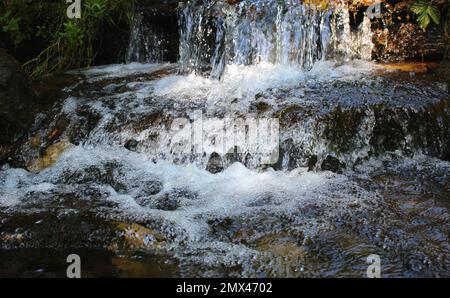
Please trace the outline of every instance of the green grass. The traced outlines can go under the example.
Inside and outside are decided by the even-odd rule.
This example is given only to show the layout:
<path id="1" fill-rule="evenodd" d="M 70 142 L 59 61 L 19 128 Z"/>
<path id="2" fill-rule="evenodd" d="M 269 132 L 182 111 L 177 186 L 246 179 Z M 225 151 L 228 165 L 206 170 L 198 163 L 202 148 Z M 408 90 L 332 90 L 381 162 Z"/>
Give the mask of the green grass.
<path id="1" fill-rule="evenodd" d="M 113 28 L 126 25 L 129 30 L 133 16 L 133 0 L 82 0 L 82 14 L 81 19 L 68 19 L 66 12 L 68 5 L 65 1 L 34 1 L 30 3 L 26 0 L 3 0 L 0 4 L 0 31 L 12 40 L 15 48 L 26 46 L 32 37 L 42 39 L 44 45 L 39 54 L 34 58 L 24 64 L 24 68 L 30 75 L 34 77 L 53 72 L 82 67 L 87 67 L 92 64 L 98 51 L 97 46 L 102 43 L 106 30 L 110 32 L 121 28 Z"/>

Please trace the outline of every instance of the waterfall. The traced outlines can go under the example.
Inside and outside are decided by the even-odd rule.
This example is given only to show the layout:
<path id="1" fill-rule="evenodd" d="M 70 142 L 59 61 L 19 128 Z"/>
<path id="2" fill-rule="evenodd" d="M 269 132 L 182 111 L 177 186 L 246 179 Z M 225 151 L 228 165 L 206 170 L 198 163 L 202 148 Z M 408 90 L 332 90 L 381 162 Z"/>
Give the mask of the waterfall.
<path id="1" fill-rule="evenodd" d="M 134 18 L 130 36 L 129 44 L 126 56 L 126 63 L 136 62 L 147 63 L 164 61 L 165 50 L 163 46 L 164 42 L 164 37 L 161 33 L 145 23 L 143 15 L 139 13 L 137 13 Z"/>
<path id="2" fill-rule="evenodd" d="M 180 34 L 179 62 L 183 72 L 190 72 L 196 70 L 202 70 L 203 67 L 209 66 L 212 57 L 211 53 L 215 50 L 217 51 L 216 55 L 219 56 L 224 50 L 219 50 L 220 46 L 223 26 L 221 17 L 212 15 L 211 10 L 215 5 L 196 5 L 196 1 L 184 4 L 180 3 L 180 9 L 178 17 L 178 22 Z M 216 35 L 220 40 L 214 40 Z"/>
<path id="3" fill-rule="evenodd" d="M 374 45 L 373 47 L 372 38 L 373 34 L 371 31 L 371 25 L 370 18 L 366 16 L 365 16 L 362 23 L 361 24 L 358 33 L 356 36 L 357 40 L 353 43 L 359 45 L 358 53 L 360 58 L 364 60 L 370 60 L 372 57 L 372 52 Z"/>
<path id="4" fill-rule="evenodd" d="M 351 30 L 349 13 L 347 9 L 344 5 L 339 5 L 335 7 L 330 26 L 332 32 L 331 43 L 329 47 L 329 57 L 346 61 L 353 59 L 371 60 L 373 45 L 372 40 L 371 23 L 369 17 L 364 16 L 363 20 L 356 31 Z"/>
<path id="5" fill-rule="evenodd" d="M 367 17 L 357 32 L 351 32 L 348 10 L 341 4 L 322 6 L 311 4 L 303 4 L 293 0 L 280 1 L 276 0 L 245 0 L 235 5 L 230 5 L 223 2 L 213 1 L 190 1 L 180 4 L 179 15 L 180 41 L 180 63 L 182 72 L 192 72 L 203 73 L 207 70 L 212 78 L 217 78 L 221 76 L 226 65 L 232 64 L 243 65 L 253 65 L 262 62 L 295 65 L 307 70 L 311 68 L 315 61 L 331 58 L 353 59 L 351 58 L 370 59 L 371 49 L 370 21 Z"/>
<path id="6" fill-rule="evenodd" d="M 167 19 L 163 21 L 143 10 L 137 11 L 132 27 L 126 61 L 147 63 L 152 62 L 175 61 L 177 53 L 171 50 L 179 39 L 178 58 L 181 73 L 209 74 L 210 78 L 221 78 L 227 65 L 254 65 L 263 62 L 286 65 L 295 65 L 308 71 L 317 60 L 336 59 L 346 61 L 354 58 L 370 60 L 372 49 L 370 19 L 366 17 L 357 30 L 351 30 L 349 13 L 346 5 L 337 1 L 333 4 L 320 5 L 302 2 L 298 0 L 245 0 L 233 5 L 226 1 L 206 0 L 193 0 L 178 3 L 178 31 L 175 40 L 170 23 Z"/>
<path id="7" fill-rule="evenodd" d="M 450 154 L 450 100 L 446 78 L 436 78 L 439 72 L 417 75 L 385 71 L 383 67 L 365 60 L 372 59 L 371 22 L 367 17 L 355 17 L 361 24 L 351 24 L 347 6 L 339 3 L 325 6 L 312 5 L 323 0 L 192 0 L 178 5 L 178 0 L 138 0 L 126 61 L 151 62 L 96 66 L 43 77 L 35 84 L 39 98 L 46 99 L 26 117 L 31 127 L 0 147 L 0 275 L 19 270 L 20 276 L 64 276 L 65 252 L 83 251 L 83 276 L 152 276 L 254 278 L 305 277 L 363 277 L 366 273 L 367 254 L 382 255 L 383 277 L 413 277 L 450 276 L 449 240 Z M 28 101 L 18 89 L 24 80 L 8 81 L 16 76 L 18 65 L 0 51 L 0 85 L 6 82 L 7 90 L 0 89 L 0 106 L 25 105 Z M 39 262 L 31 262 L 29 257 L 39 257 Z"/>

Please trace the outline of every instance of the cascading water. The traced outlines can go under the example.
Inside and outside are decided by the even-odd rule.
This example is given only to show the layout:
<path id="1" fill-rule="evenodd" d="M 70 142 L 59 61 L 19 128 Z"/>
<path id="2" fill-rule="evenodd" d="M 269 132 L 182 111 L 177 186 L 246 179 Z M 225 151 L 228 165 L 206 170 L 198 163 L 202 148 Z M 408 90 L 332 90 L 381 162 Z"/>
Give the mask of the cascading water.
<path id="1" fill-rule="evenodd" d="M 37 117 L 29 139 L 18 145 L 14 158 L 0 168 L 0 260 L 5 247 L 14 257 L 15 249 L 31 248 L 68 249 L 83 247 L 108 250 L 105 255 L 113 254 L 118 268 L 147 268 L 145 261 L 154 257 L 173 269 L 167 275 L 197 276 L 268 277 L 366 276 L 368 254 L 379 254 L 383 261 L 383 276 L 448 276 L 448 206 L 450 170 L 450 124 L 448 92 L 420 78 L 382 72 L 371 62 L 350 59 L 371 59 L 370 20 L 365 18 L 356 32 L 350 28 L 348 11 L 341 4 L 323 8 L 295 1 L 245 0 L 233 5 L 220 1 L 194 1 L 182 3 L 179 10 L 180 48 L 179 64 L 132 64 L 96 67 L 67 73 L 71 83 L 66 86 L 52 109 Z M 277 159 L 264 164 L 253 147 L 227 148 L 222 155 L 202 149 L 219 143 L 227 120 L 278 119 Z M 138 14 L 131 37 L 128 61 L 160 61 L 165 46 L 157 43 L 162 31 L 148 27 Z M 225 136 L 240 141 L 250 139 L 251 124 L 241 121 L 240 134 Z M 125 255 L 133 255 L 131 267 Z"/>
<path id="2" fill-rule="evenodd" d="M 134 18 L 130 35 L 130 39 L 126 57 L 126 62 L 129 63 L 133 62 L 148 63 L 163 62 L 165 57 L 164 43 L 165 43 L 163 34 L 158 34 L 158 31 L 148 26 L 144 23 L 142 14 L 137 13 Z"/>
<path id="3" fill-rule="evenodd" d="M 330 23 L 332 34 L 329 58 L 340 59 L 348 62 L 350 59 L 356 59 L 371 60 L 373 44 L 372 41 L 371 22 L 368 16 L 364 16 L 363 20 L 356 31 L 351 31 L 349 12 L 343 5 L 338 5 L 335 10 L 333 17 Z"/>
<path id="4" fill-rule="evenodd" d="M 246 0 L 234 5 L 230 5 L 223 2 L 211 1 L 190 1 L 182 4 L 179 14 L 180 36 L 180 63 L 183 72 L 202 72 L 209 69 L 211 77 L 220 77 L 223 73 L 226 65 L 232 64 L 243 65 L 253 65 L 263 62 L 288 65 L 296 65 L 307 70 L 311 69 L 315 61 L 340 57 L 346 59 L 357 58 L 370 60 L 371 43 L 370 22 L 366 17 L 358 32 L 350 32 L 350 21 L 347 9 L 341 4 L 322 6 L 311 4 L 303 4 L 293 0 L 284 1 L 270 0 Z"/>
<path id="5" fill-rule="evenodd" d="M 130 37 L 125 59 L 127 63 L 135 62 L 144 63 L 169 62 L 176 62 L 178 53 L 178 32 L 176 12 L 176 7 L 172 4 L 171 6 L 160 4 L 164 6 L 160 10 L 145 6 L 146 1 L 142 1 L 135 7 L 135 11 L 130 32 Z"/>

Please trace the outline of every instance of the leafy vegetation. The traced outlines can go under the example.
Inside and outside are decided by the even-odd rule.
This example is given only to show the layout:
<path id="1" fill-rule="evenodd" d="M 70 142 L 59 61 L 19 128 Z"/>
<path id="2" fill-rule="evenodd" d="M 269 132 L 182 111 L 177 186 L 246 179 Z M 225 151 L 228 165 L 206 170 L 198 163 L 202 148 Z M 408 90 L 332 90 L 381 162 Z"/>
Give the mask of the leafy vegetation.
<path id="1" fill-rule="evenodd" d="M 82 0 L 82 14 L 81 19 L 68 19 L 66 15 L 67 1 L 35 1 L 31 2 L 26 0 L 5 0 L 0 6 L 0 34 L 6 35 L 13 43 L 15 48 L 24 47 L 26 43 L 43 45 L 36 57 L 24 64 L 25 69 L 33 76 L 38 76 L 46 73 L 73 68 L 90 66 L 93 62 L 104 40 L 104 36 L 118 30 L 127 29 L 131 26 L 133 15 L 133 0 Z M 36 42 L 37 37 L 41 43 Z"/>
<path id="2" fill-rule="evenodd" d="M 19 27 L 19 23 L 22 19 L 19 17 L 15 17 L 11 16 L 11 11 L 7 11 L 2 15 L 0 15 L 0 25 L 2 25 L 1 29 L 5 32 L 9 33 L 13 38 L 14 42 L 16 46 L 22 42 L 27 36 L 20 31 Z"/>
<path id="3" fill-rule="evenodd" d="M 443 36 L 447 43 L 447 49 L 444 55 L 444 59 L 450 59 L 450 0 L 416 0 L 413 4 L 410 9 L 417 17 L 417 22 L 421 28 L 426 29 L 432 21 L 435 25 L 440 25 L 443 35 Z M 445 62 L 447 65 L 448 61 Z"/>
<path id="4" fill-rule="evenodd" d="M 39 76 L 47 73 L 92 65 L 99 56 L 99 49 L 104 49 L 116 35 L 117 30 L 129 30 L 133 20 L 134 6 L 134 0 L 82 0 L 82 18 L 73 20 L 67 18 L 66 11 L 68 4 L 64 0 L 50 1 L 6 0 L 0 0 L 0 47 L 7 48 L 11 51 L 19 51 L 23 56 L 18 58 L 25 64 L 25 70 L 33 76 Z M 440 25 L 444 35 L 450 41 L 450 0 L 412 0 L 411 11 L 416 17 L 418 24 L 424 29 L 429 28 L 431 24 Z M 304 0 L 304 2 L 326 8 L 331 4 L 332 0 Z M 366 6 L 366 0 L 349 0 L 352 4 L 359 3 Z"/>
<path id="5" fill-rule="evenodd" d="M 432 3 L 428 1 L 422 0 L 418 0 L 414 3 L 413 3 L 410 9 L 417 17 L 417 21 L 420 27 L 424 29 L 427 28 L 431 21 L 432 21 L 437 25 L 439 25 L 441 17 L 441 15 L 439 9 Z"/>

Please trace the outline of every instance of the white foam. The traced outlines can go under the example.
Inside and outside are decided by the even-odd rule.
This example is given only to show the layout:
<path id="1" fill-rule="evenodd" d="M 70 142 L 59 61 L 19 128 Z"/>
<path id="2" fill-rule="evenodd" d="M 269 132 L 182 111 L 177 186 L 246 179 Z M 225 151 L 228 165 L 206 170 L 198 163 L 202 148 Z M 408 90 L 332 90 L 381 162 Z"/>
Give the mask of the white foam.
<path id="1" fill-rule="evenodd" d="M 361 60 L 352 60 L 342 64 L 331 61 L 317 61 L 312 68 L 307 74 L 308 79 L 314 79 L 320 81 L 324 81 L 339 80 L 348 81 L 357 80 L 364 76 L 368 75 L 377 70 L 381 68 L 373 62 L 369 61 Z"/>
<path id="2" fill-rule="evenodd" d="M 318 80 L 323 81 L 340 79 L 345 80 L 353 80 L 374 70 L 376 67 L 373 63 L 365 61 L 356 61 L 343 65 L 338 65 L 334 62 L 328 61 L 320 61 L 315 64 L 311 71 L 306 72 L 297 66 L 266 63 L 248 66 L 238 65 L 228 65 L 221 80 L 215 80 L 192 74 L 184 76 L 176 75 L 163 78 L 156 83 L 154 93 L 159 96 L 163 96 L 178 100 L 201 100 L 208 99 L 209 102 L 214 103 L 221 101 L 229 101 L 238 98 L 252 98 L 258 93 L 267 89 L 276 88 L 282 89 L 295 87 L 308 80 Z"/>
<path id="3" fill-rule="evenodd" d="M 74 114 L 75 113 L 77 108 L 78 108 L 78 102 L 77 98 L 71 96 L 66 99 L 65 100 L 62 106 L 62 112 L 68 115 Z"/>
<path id="4" fill-rule="evenodd" d="M 28 191 L 28 187 L 32 184 L 31 180 L 33 175 L 25 170 L 12 168 L 4 171 L 0 171 L 0 206 L 5 207 L 13 206 L 19 203 L 22 196 Z M 37 187 L 43 188 L 38 185 Z M 32 188 L 35 187 L 33 184 Z"/>
<path id="5" fill-rule="evenodd" d="M 31 191 L 48 191 L 56 185 L 63 187 L 81 182 L 69 180 L 79 176 L 68 173 L 75 171 L 84 175 L 89 175 L 88 169 L 93 166 L 101 170 L 105 164 L 113 162 L 121 168 L 115 178 L 120 184 L 128 186 L 126 191 L 113 190 L 111 185 L 104 185 L 95 174 L 92 179 L 110 195 L 109 200 L 119 203 L 119 212 L 122 216 L 136 220 L 161 218 L 166 228 L 170 227 L 179 239 L 187 239 L 191 242 L 208 241 L 209 227 L 207 220 L 211 218 L 239 217 L 250 218 L 263 214 L 291 214 L 300 223 L 304 220 L 293 213 L 303 206 L 311 204 L 323 207 L 324 216 L 320 220 L 326 222 L 325 218 L 331 218 L 334 213 L 345 208 L 347 203 L 369 198 L 374 196 L 365 192 L 344 176 L 325 172 L 319 173 L 299 171 L 277 171 L 269 170 L 262 172 L 251 170 L 239 163 L 235 163 L 221 173 L 214 175 L 191 164 L 180 166 L 165 161 L 151 162 L 150 157 L 143 154 L 131 153 L 123 148 L 75 146 L 64 153 L 56 164 L 33 177 L 24 170 L 6 170 L 7 177 L 0 189 L 2 195 L 10 205 L 19 203 L 24 194 Z M 148 185 L 154 180 L 162 182 L 163 187 L 159 195 L 178 189 L 184 189 L 195 195 L 195 199 L 182 196 L 178 197 L 180 207 L 174 211 L 168 211 L 142 206 L 136 203 L 142 186 Z M 315 218 L 310 218 L 307 222 L 313 226 L 309 232 L 313 234 L 320 224 L 314 224 Z M 112 215 L 107 211 L 103 216 L 117 216 L 117 212 Z M 334 193 L 335 188 L 339 188 L 338 198 Z M 78 187 L 81 191 L 84 187 L 82 183 Z M 60 178 L 68 176 L 68 180 Z"/>
<path id="6" fill-rule="evenodd" d="M 92 68 L 70 71 L 67 73 L 80 74 L 85 75 L 91 79 L 91 81 L 101 79 L 110 78 L 123 77 L 131 75 L 136 74 L 150 73 L 156 70 L 166 67 L 168 63 L 160 64 L 162 63 L 138 63 L 135 62 L 127 64 L 115 64 L 93 67 Z"/>

